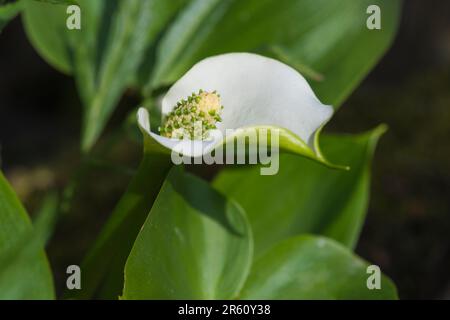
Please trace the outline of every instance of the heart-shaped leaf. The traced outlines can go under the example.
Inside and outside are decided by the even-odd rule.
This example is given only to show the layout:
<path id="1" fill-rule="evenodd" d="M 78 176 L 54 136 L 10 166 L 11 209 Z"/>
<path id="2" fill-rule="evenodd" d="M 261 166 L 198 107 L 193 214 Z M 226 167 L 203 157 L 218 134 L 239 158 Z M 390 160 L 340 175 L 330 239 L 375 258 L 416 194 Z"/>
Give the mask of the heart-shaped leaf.
<path id="1" fill-rule="evenodd" d="M 241 288 L 247 276 L 252 257 L 252 242 L 250 228 L 243 212 L 235 203 L 225 198 L 203 181 L 188 174 L 184 174 L 180 168 L 174 168 L 164 184 L 148 217 L 137 238 L 126 264 L 123 298 L 128 299 L 227 299 L 234 298 Z"/>
<path id="2" fill-rule="evenodd" d="M 254 263 L 248 279 L 239 297 L 241 299 L 379 299 L 397 299 L 396 287 L 388 278 L 381 274 L 375 274 L 378 269 L 367 269 L 370 264 L 355 256 L 348 250 L 336 242 L 325 238 L 304 235 L 290 238 L 276 245 Z M 378 287 L 378 275 L 380 282 Z"/>

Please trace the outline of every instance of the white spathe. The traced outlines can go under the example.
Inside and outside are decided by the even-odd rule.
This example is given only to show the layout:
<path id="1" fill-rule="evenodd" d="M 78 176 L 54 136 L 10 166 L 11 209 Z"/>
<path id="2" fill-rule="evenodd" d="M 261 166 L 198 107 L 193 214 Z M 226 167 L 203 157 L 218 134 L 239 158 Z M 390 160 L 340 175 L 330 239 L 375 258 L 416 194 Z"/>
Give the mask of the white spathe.
<path id="1" fill-rule="evenodd" d="M 178 102 L 201 89 L 210 92 L 217 90 L 221 97 L 221 102 L 224 107 L 222 114 L 222 122 L 217 123 L 218 130 L 233 129 L 263 125 L 273 126 L 288 129 L 312 147 L 314 134 L 332 116 L 333 108 L 320 102 L 303 76 L 294 69 L 276 60 L 251 53 L 230 53 L 204 59 L 195 65 L 169 89 L 162 101 L 162 112 L 163 116 L 170 112 Z M 208 141 L 197 141 L 170 139 L 151 132 L 148 111 L 140 107 L 138 114 L 139 125 L 159 143 L 168 148 L 182 153 L 187 156 L 195 157 L 208 152 L 219 142 L 223 135 L 213 131 L 211 132 L 212 140 Z"/>

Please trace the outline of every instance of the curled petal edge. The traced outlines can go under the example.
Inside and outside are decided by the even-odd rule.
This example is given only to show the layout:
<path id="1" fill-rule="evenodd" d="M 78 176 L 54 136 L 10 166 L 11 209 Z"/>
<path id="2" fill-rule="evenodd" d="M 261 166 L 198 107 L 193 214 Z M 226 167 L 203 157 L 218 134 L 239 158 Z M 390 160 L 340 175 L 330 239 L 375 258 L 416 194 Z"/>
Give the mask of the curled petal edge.
<path id="1" fill-rule="evenodd" d="M 345 165 L 333 164 L 325 158 L 320 149 L 319 138 L 323 125 L 314 133 L 313 149 L 299 137 L 288 129 L 270 125 L 259 125 L 243 127 L 236 130 L 230 135 L 228 135 L 224 138 L 216 138 L 212 132 L 213 139 L 210 141 L 193 141 L 198 145 L 202 144 L 202 152 L 192 153 L 183 153 L 181 149 L 172 148 L 171 145 L 179 145 L 183 143 L 183 140 L 165 138 L 151 131 L 150 124 L 149 114 L 147 109 L 140 107 L 137 113 L 137 119 L 139 127 L 144 137 L 144 152 L 149 153 L 166 154 L 170 155 L 172 151 L 174 151 L 189 157 L 200 157 L 208 153 L 233 141 L 238 138 L 248 136 L 250 132 L 254 132 L 258 133 L 262 130 L 269 133 L 273 130 L 278 130 L 279 134 L 279 151 L 302 156 L 333 169 L 344 170 L 348 170 L 351 168 Z M 190 140 L 184 140 L 189 143 L 193 142 Z M 270 141 L 269 137 L 267 140 Z"/>

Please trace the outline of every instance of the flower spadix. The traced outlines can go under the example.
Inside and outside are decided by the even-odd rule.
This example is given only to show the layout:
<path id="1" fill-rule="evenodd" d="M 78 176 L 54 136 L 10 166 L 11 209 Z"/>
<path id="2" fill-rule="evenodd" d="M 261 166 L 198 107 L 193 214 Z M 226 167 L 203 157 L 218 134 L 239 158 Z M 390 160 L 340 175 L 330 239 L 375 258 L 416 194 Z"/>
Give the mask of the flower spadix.
<path id="1" fill-rule="evenodd" d="M 179 101 L 172 111 L 169 112 L 163 121 L 163 126 L 158 128 L 161 135 L 170 138 L 179 139 L 202 140 L 209 138 L 209 130 L 217 128 L 216 123 L 221 121 L 221 111 L 223 107 L 220 103 L 220 95 L 215 91 L 211 93 L 200 89 L 198 94 L 194 93 L 186 99 Z"/>
<path id="2" fill-rule="evenodd" d="M 150 127 L 149 115 L 146 109 L 140 108 L 138 112 L 138 122 L 141 129 L 150 139 L 152 148 L 165 149 L 169 152 L 173 151 L 180 152 L 189 157 L 197 157 L 210 152 L 230 138 L 224 134 L 228 129 L 234 129 L 235 135 L 243 134 L 253 129 L 279 130 L 279 146 L 281 150 L 302 155 L 329 165 L 322 156 L 319 149 L 317 137 L 321 127 L 329 120 L 333 113 L 333 108 L 320 102 L 303 76 L 294 69 L 276 60 L 251 53 L 230 53 L 207 58 L 197 63 L 170 88 L 162 100 L 161 111 L 163 117 L 159 133 L 157 127 L 153 132 Z M 200 135 L 194 130 L 195 120 L 201 121 L 205 132 Z"/>

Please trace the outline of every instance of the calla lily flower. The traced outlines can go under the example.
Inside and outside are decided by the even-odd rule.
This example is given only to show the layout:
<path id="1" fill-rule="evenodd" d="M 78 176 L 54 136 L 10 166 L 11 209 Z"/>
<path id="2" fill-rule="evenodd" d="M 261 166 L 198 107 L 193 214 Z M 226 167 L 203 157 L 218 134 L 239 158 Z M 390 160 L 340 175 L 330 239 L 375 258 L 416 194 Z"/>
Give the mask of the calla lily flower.
<path id="1" fill-rule="evenodd" d="M 137 113 L 139 127 L 146 137 L 146 147 L 155 151 L 170 152 L 175 151 L 189 157 L 199 157 L 222 145 L 228 137 L 224 138 L 225 129 L 235 129 L 235 135 L 246 134 L 247 130 L 274 129 L 279 129 L 279 149 L 301 155 L 315 160 L 331 167 L 336 167 L 325 160 L 320 151 L 318 143 L 318 136 L 322 127 L 331 117 L 333 113 L 333 108 L 320 102 L 303 76 L 294 69 L 276 60 L 255 54 L 247 53 L 229 53 L 204 59 L 195 65 L 170 88 L 162 100 L 161 112 L 163 117 L 168 115 L 179 103 L 199 90 L 218 93 L 223 107 L 221 115 L 221 121 L 216 124 L 216 128 L 210 132 L 210 139 L 203 140 L 173 139 L 151 130 L 148 110 L 140 108 Z"/>

